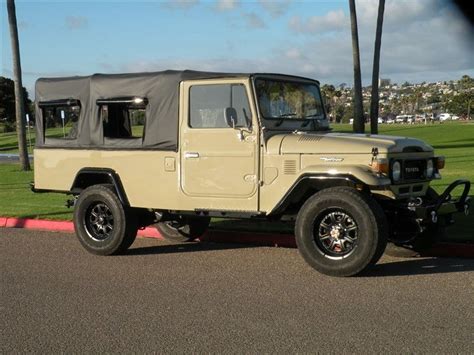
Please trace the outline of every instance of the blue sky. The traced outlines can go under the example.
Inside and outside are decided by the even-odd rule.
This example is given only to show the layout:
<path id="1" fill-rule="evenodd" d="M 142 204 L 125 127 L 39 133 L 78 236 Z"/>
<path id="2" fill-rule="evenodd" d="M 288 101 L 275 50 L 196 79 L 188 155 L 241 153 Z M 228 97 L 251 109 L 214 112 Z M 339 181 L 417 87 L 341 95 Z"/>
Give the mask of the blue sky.
<path id="1" fill-rule="evenodd" d="M 348 1 L 241 1 L 231 0 L 209 1 L 24 1 L 16 0 L 24 83 L 30 92 L 37 78 L 47 76 L 84 75 L 99 72 L 107 73 L 178 69 L 253 72 L 280 72 L 307 76 L 336 85 L 343 82 L 352 85 L 352 58 Z M 438 0 L 387 0 L 382 44 L 381 75 L 397 82 L 409 81 L 414 82 L 457 79 L 463 74 L 474 76 L 474 45 L 473 28 L 465 22 L 449 2 Z M 359 22 L 363 83 L 369 84 L 371 72 L 377 5 L 377 0 L 356 0 Z M 0 2 L 1 36 L 1 75 L 11 77 L 11 56 L 6 7 L 6 1 Z"/>

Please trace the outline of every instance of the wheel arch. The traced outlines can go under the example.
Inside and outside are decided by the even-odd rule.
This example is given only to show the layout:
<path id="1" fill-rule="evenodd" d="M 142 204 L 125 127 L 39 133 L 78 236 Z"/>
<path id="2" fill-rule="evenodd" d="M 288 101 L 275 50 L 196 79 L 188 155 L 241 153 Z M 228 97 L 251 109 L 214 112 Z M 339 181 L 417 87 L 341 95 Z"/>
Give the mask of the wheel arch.
<path id="1" fill-rule="evenodd" d="M 335 175 L 331 174 L 306 174 L 299 177 L 283 197 L 269 214 L 270 215 L 278 215 L 283 214 L 295 206 L 300 206 L 311 196 L 315 193 L 324 189 L 332 187 L 344 186 L 356 188 L 363 190 L 363 189 L 367 188 L 367 185 L 352 175 L 348 174 Z"/>
<path id="2" fill-rule="evenodd" d="M 116 194 L 121 202 L 124 206 L 129 206 L 129 202 L 119 175 L 115 170 L 108 168 L 81 168 L 76 175 L 70 190 L 74 194 L 79 194 L 85 189 L 89 187 L 94 185 L 98 185 L 109 184 L 113 186 Z"/>

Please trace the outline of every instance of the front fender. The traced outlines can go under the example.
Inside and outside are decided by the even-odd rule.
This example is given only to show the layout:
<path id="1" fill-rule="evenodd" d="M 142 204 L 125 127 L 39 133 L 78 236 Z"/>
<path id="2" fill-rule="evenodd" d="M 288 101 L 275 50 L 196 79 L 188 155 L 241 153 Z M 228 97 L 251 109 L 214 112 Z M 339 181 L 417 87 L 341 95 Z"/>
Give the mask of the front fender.
<path id="1" fill-rule="evenodd" d="M 326 176 L 330 177 L 347 176 L 352 177 L 352 179 L 370 187 L 378 188 L 388 186 L 392 183 L 388 177 L 378 176 L 369 166 L 355 165 L 310 165 L 304 167 L 302 171 L 303 175 Z"/>

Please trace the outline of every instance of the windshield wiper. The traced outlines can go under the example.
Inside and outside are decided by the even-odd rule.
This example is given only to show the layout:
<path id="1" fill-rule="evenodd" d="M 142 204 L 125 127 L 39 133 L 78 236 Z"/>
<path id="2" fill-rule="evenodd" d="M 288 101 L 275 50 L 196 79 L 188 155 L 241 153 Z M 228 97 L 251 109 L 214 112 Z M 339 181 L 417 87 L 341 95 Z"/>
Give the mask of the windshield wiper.
<path id="1" fill-rule="evenodd" d="M 277 118 L 281 119 L 275 124 L 275 127 L 278 127 L 284 122 L 285 118 L 288 118 L 296 116 L 296 113 L 284 113 L 277 117 Z"/>
<path id="2" fill-rule="evenodd" d="M 304 117 L 307 120 L 303 122 L 301 128 L 306 127 L 309 123 L 322 118 L 321 115 L 308 115 Z"/>

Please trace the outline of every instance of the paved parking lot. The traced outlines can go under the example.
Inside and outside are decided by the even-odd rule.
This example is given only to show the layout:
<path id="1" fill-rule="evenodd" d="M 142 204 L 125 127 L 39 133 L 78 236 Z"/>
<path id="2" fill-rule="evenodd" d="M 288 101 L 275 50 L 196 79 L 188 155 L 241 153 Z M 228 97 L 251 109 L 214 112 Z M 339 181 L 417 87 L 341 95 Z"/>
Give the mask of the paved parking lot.
<path id="1" fill-rule="evenodd" d="M 402 259 L 383 256 L 380 265 L 362 277 L 341 279 L 322 276 L 308 267 L 295 249 L 219 244 L 197 244 L 175 245 L 153 239 L 138 239 L 126 255 L 107 257 L 92 256 L 83 250 L 72 234 L 67 234 L 9 229 L 0 229 L 0 254 L 1 282 L 0 353 L 23 352 L 212 352 L 332 352 L 371 353 L 375 352 L 420 353 L 474 353 L 474 259 L 438 259 L 432 258 Z"/>

